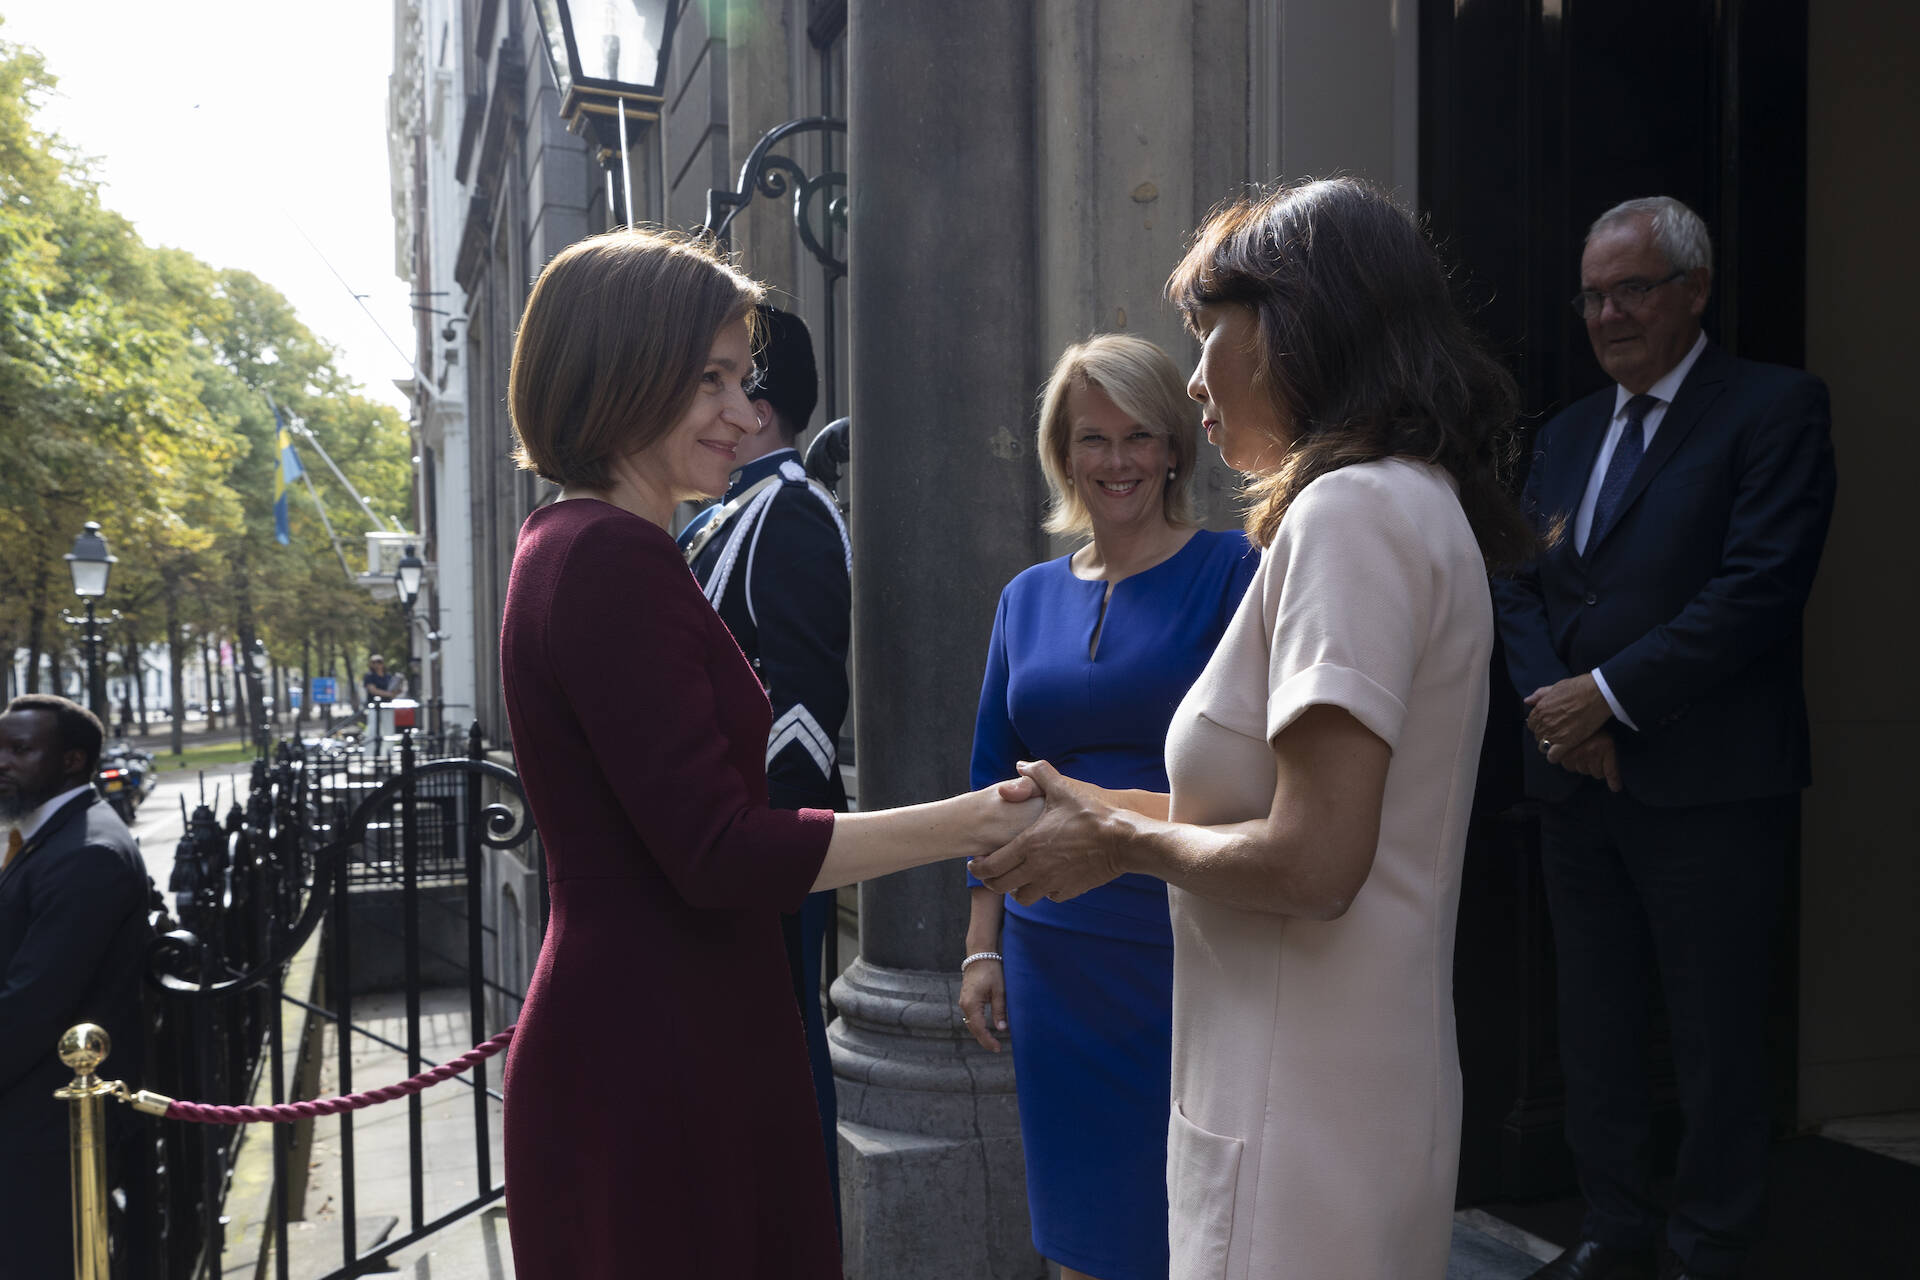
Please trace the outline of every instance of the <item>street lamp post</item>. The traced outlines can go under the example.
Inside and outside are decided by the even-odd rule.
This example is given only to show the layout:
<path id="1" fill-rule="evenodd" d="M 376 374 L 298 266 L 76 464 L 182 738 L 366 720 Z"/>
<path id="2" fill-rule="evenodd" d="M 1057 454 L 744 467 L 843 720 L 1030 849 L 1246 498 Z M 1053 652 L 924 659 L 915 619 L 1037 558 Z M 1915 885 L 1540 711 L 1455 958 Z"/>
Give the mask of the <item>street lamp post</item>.
<path id="1" fill-rule="evenodd" d="M 405 632 L 405 665 L 403 669 L 408 685 L 409 696 L 417 696 L 415 689 L 414 623 L 413 608 L 421 587 L 425 565 L 417 555 L 414 544 L 408 544 L 397 566 L 394 578 L 402 609 Z"/>
<path id="2" fill-rule="evenodd" d="M 104 684 L 97 649 L 101 639 L 95 612 L 95 600 L 106 594 L 111 567 L 118 560 L 109 551 L 98 522 L 88 521 L 75 540 L 72 551 L 64 556 L 70 572 L 75 593 L 85 602 L 85 619 L 67 619 L 83 625 L 83 638 L 87 675 L 87 697 L 90 709 L 105 725 L 109 717 L 105 704 Z"/>

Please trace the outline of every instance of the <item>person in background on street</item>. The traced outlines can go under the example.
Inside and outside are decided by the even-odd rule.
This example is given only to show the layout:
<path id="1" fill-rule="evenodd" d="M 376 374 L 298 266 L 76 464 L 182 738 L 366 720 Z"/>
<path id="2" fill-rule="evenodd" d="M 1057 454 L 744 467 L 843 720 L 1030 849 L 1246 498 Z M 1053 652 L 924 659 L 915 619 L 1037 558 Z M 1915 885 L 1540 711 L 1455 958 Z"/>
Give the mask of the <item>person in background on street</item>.
<path id="1" fill-rule="evenodd" d="M 508 390 L 520 462 L 560 489 L 523 524 L 505 603 L 500 658 L 513 746 L 546 855 L 551 920 L 508 1059 L 504 1121 L 509 1214 L 517 1274 L 524 1280 L 651 1274 L 721 1280 L 839 1280 L 841 1268 L 818 1118 L 779 920 L 816 891 L 1003 845 L 1038 814 L 1037 799 L 1007 799 L 992 789 L 896 810 L 839 815 L 825 809 L 778 810 L 769 804 L 766 762 L 772 719 L 766 694 L 666 531 L 676 504 L 725 492 L 742 442 L 762 429 L 749 398 L 759 287 L 704 241 L 657 231 L 617 231 L 569 245 L 548 264 L 530 293 L 517 337 Z M 601 1072 L 618 1072 L 619 1102 L 601 1106 L 583 1086 Z"/>
<path id="2" fill-rule="evenodd" d="M 986 884 L 1024 903 L 1076 896 L 1131 871 L 1168 881 L 1174 939 L 1173 1060 L 1168 1169 L 1172 1277 L 1339 1277 L 1343 1280 L 1441 1280 L 1448 1267 L 1462 1099 L 1450 983 L 1461 869 L 1486 709 L 1493 620 L 1486 572 L 1524 560 L 1535 540 L 1497 473 L 1518 397 L 1510 375 L 1474 341 L 1454 306 L 1444 269 L 1415 222 L 1376 187 L 1345 179 L 1302 184 L 1235 201 L 1210 216 L 1167 288 L 1203 346 L 1188 388 L 1227 464 L 1252 477 L 1248 535 L 1264 552 L 1253 582 L 1214 655 L 1173 717 L 1166 748 L 1171 795 L 1109 790 L 1068 779 L 1044 762 L 1021 766 L 1048 797 L 1047 814 L 1016 842 L 972 867 Z"/>
<path id="3" fill-rule="evenodd" d="M 110 1074 L 137 1082 L 143 1069 L 144 1027 L 140 997 L 151 882 L 129 829 L 93 787 L 103 740 L 103 727 L 91 712 L 57 695 L 15 697 L 0 715 L 0 893 L 0 1261 L 0 1274 L 39 1278 L 72 1274 L 68 1109 L 51 1096 L 74 1077 L 55 1052 L 61 1036 L 74 1025 L 90 1021 L 106 1029 L 111 1038 Z M 127 1189 L 143 1120 L 122 1107 L 109 1108 L 110 1169 L 115 1185 Z M 125 1217 L 130 1224 L 145 1221 L 138 1204 Z M 140 1255 L 121 1241 L 122 1254 Z"/>
<path id="4" fill-rule="evenodd" d="M 832 495 L 809 480 L 793 445 L 811 418 L 819 392 L 811 337 L 799 317 L 762 303 L 758 310 L 761 343 L 750 403 L 759 425 L 736 446 L 735 469 L 720 502 L 700 513 L 677 539 L 708 600 L 731 632 L 768 693 L 773 720 L 765 756 L 769 802 L 775 809 L 847 809 L 847 798 L 838 763 L 838 739 L 849 702 L 847 656 L 851 625 L 850 542 Z M 837 1107 L 820 994 L 825 937 L 834 915 L 834 893 L 810 894 L 800 913 L 781 917 L 795 993 L 805 1027 L 829 1175 L 838 1205 Z"/>
<path id="5" fill-rule="evenodd" d="M 1013 775 L 1018 761 L 1045 758 L 1065 773 L 1103 787 L 1166 792 L 1165 741 L 1173 712 L 1211 656 L 1259 563 L 1243 533 L 1200 530 L 1193 509 L 1198 427 L 1178 369 L 1162 349 L 1139 337 L 1108 333 L 1064 351 L 1042 394 L 1036 448 L 1051 495 L 1049 533 L 1090 538 L 1077 552 L 1024 570 L 1002 592 L 992 632 L 973 745 L 972 782 L 978 787 Z M 1071 901 L 1010 905 L 974 879 L 960 1000 L 965 1023 L 983 1046 L 999 1051 L 998 1033 L 1011 1026 L 1034 1245 L 1071 1280 L 1164 1280 L 1168 1270 L 1166 1162 L 1174 957 L 1165 883 L 1147 876 L 1126 875 Z"/>
<path id="6" fill-rule="evenodd" d="M 1575 305 L 1610 385 L 1567 408 L 1541 430 L 1524 500 L 1540 527 L 1565 526 L 1568 534 L 1497 591 L 1509 670 L 1528 708 L 1527 792 L 1542 801 L 1542 863 L 1557 955 L 1567 1134 L 1588 1208 L 1580 1240 L 1535 1275 L 1551 1280 L 1629 1280 L 1656 1275 L 1736 1277 L 1762 1227 L 1770 1130 L 1768 983 L 1811 757 L 1801 671 L 1802 615 L 1824 544 L 1837 490 L 1826 386 L 1805 372 L 1733 358 L 1701 331 L 1711 282 L 1711 244 L 1704 222 L 1676 199 L 1631 200 L 1604 213 L 1587 232 Z M 1654 1196 L 1647 1032 L 1649 992 L 1657 980 L 1666 1001 L 1684 1130 L 1668 1208 Z"/>
<path id="7" fill-rule="evenodd" d="M 362 690 L 367 701 L 372 702 L 391 699 L 403 695 L 405 682 L 399 673 L 388 672 L 382 655 L 375 653 L 369 657 L 369 670 L 362 675 Z"/>

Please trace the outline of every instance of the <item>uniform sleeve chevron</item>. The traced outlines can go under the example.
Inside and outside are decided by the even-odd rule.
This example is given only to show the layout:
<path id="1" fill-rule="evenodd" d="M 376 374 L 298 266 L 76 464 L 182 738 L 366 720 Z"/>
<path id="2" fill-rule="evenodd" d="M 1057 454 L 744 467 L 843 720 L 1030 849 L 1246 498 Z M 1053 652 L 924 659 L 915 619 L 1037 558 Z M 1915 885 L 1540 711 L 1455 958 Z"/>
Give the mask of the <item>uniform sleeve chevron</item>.
<path id="1" fill-rule="evenodd" d="M 837 750 L 815 718 L 803 704 L 796 703 L 777 719 L 770 730 L 765 760 L 770 768 L 776 757 L 790 746 L 798 744 L 809 754 L 823 776 L 830 776 Z"/>

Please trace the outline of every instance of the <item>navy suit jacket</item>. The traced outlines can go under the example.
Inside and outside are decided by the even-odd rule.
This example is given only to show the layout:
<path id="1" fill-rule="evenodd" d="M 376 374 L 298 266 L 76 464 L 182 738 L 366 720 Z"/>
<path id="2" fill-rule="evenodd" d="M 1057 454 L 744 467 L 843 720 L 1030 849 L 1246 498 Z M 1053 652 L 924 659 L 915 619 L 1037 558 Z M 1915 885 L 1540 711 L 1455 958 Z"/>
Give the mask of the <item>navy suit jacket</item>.
<path id="1" fill-rule="evenodd" d="M 1611 720 L 1624 791 L 1646 804 L 1665 807 L 1726 802 L 1796 792 L 1810 781 L 1809 738 L 1802 683 L 1802 614 L 1829 526 L 1836 486 L 1826 386 L 1804 371 L 1738 359 L 1709 343 L 1679 388 L 1608 527 L 1592 528 L 1584 553 L 1573 546 L 1572 525 L 1613 412 L 1617 393 L 1613 384 L 1565 409 L 1541 430 L 1525 492 L 1526 510 L 1543 533 L 1561 522 L 1566 533 L 1523 572 L 1494 584 L 1499 623 L 1510 671 L 1520 695 L 1598 667 L 1638 731 Z M 1530 741 L 1524 753 L 1528 794 L 1550 801 L 1570 796 L 1582 778 L 1540 756 Z"/>
<path id="2" fill-rule="evenodd" d="M 20 1158 L 28 1153 L 60 1155 L 68 1146 L 68 1107 L 51 1096 L 74 1076 L 57 1058 L 56 1047 L 63 1032 L 83 1021 L 106 1027 L 112 1039 L 112 1052 L 102 1068 L 103 1078 L 139 1081 L 143 1067 L 144 1028 L 140 1000 L 142 964 L 149 931 L 150 879 L 130 832 L 110 806 L 91 790 L 58 808 L 0 875 L 0 1153 L 0 1204 L 12 1199 L 11 1180 L 44 1178 L 64 1165 Z M 56 1235 L 64 1241 L 66 1225 L 57 1223 Z"/>

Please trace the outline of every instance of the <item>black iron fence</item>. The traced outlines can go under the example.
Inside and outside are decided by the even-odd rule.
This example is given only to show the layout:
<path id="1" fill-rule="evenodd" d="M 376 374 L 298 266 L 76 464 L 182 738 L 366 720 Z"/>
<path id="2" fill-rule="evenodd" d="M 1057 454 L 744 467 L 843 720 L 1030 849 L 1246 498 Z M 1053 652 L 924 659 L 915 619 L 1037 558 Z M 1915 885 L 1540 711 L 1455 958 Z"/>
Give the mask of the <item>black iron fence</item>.
<path id="1" fill-rule="evenodd" d="M 128 1083 L 206 1104 L 283 1103 L 302 1088 L 298 1046 L 285 1042 L 290 1009 L 331 1025 L 338 1092 L 353 1091 L 353 1042 L 375 1042 L 405 1054 L 409 1076 L 435 1064 L 421 1053 L 423 973 L 462 987 L 473 1044 L 490 1035 L 489 1000 L 516 1012 L 521 991 L 495 981 L 501 950 L 485 897 L 491 851 L 520 849 L 532 863 L 545 903 L 538 845 L 515 771 L 485 758 L 476 725 L 461 755 L 417 759 L 412 730 L 385 744 L 284 744 L 254 765 L 247 794 L 220 817 L 205 803 L 188 819 L 150 959 L 154 990 L 146 1079 Z M 126 1178 L 129 1210 L 118 1231 L 133 1274 L 204 1280 L 218 1276 L 232 1218 L 227 1204 L 241 1129 L 141 1119 L 152 1160 L 134 1160 Z M 383 1270 L 385 1257 L 502 1196 L 488 1107 L 499 1095 L 483 1062 L 456 1078 L 471 1091 L 475 1115 L 471 1196 L 427 1219 L 421 1098 L 408 1100 L 409 1200 L 402 1230 L 363 1252 L 356 1195 L 353 1116 L 339 1116 L 339 1263 L 323 1280 Z M 278 1123 L 273 1128 L 271 1204 L 267 1224 L 277 1277 L 289 1275 L 288 1223 L 301 1215 L 303 1135 Z M 365 985 L 356 951 L 383 950 L 400 958 L 390 986 L 406 995 L 404 1044 L 354 1023 L 355 992 Z M 317 965 L 316 982 L 288 990 L 289 968 L 302 954 Z"/>

